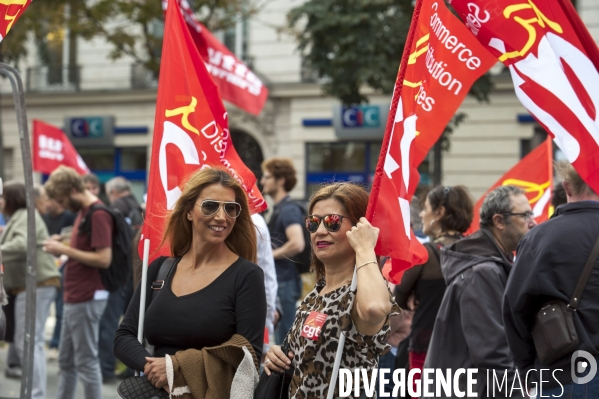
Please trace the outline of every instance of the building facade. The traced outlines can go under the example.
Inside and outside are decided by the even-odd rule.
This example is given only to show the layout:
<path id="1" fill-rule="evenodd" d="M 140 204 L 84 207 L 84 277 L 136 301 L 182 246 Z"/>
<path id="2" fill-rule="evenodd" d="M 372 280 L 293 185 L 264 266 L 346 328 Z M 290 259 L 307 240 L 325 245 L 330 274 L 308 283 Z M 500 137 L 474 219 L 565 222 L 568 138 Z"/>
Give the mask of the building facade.
<path id="1" fill-rule="evenodd" d="M 371 94 L 368 105 L 343 110 L 338 100 L 323 95 L 321 85 L 304 69 L 293 36 L 285 30 L 287 12 L 299 3 L 286 0 L 272 0 L 258 13 L 226 33 L 225 42 L 240 58 L 245 59 L 269 87 L 269 99 L 261 115 L 254 117 L 228 104 L 230 126 L 235 146 L 246 163 L 258 173 L 261 160 L 275 156 L 291 157 L 300 177 L 292 196 L 307 199 L 318 183 L 335 180 L 348 180 L 368 184 L 376 167 L 391 95 Z M 99 40 L 52 38 L 58 66 L 43 65 L 33 44 L 26 60 L 19 65 L 26 88 L 26 106 L 29 120 L 38 119 L 76 133 L 83 129 L 98 128 L 110 130 L 114 137 L 103 146 L 86 145 L 85 140 L 78 140 L 76 147 L 90 168 L 104 181 L 116 175 L 123 175 L 133 182 L 135 194 L 139 197 L 145 192 L 153 130 L 157 84 L 154 78 L 130 58 L 109 61 L 110 45 Z M 487 104 L 468 97 L 459 110 L 468 115 L 451 136 L 451 146 L 442 159 L 442 183 L 448 185 L 464 184 L 476 199 L 544 137 L 542 133 L 515 96 L 510 78 L 497 68 L 496 85 Z M 2 158 L 5 180 L 22 178 L 23 172 L 16 121 L 9 85 L 1 81 L 0 118 L 4 140 Z M 594 37 L 599 37 L 599 1 L 579 0 L 576 7 Z M 424 165 L 422 182 L 428 183 L 430 178 Z"/>

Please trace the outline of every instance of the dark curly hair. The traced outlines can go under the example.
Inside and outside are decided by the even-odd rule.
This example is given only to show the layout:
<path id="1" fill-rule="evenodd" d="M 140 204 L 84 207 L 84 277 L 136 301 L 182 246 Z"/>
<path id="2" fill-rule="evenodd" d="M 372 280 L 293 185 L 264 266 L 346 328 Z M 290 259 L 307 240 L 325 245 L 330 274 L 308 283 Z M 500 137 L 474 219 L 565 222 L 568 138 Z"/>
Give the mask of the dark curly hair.
<path id="1" fill-rule="evenodd" d="M 448 231 L 453 230 L 462 233 L 468 230 L 472 222 L 473 216 L 473 202 L 467 190 L 464 186 L 439 186 L 434 188 L 428 192 L 425 198 L 428 198 L 433 211 L 438 210 L 442 205 L 446 211 L 439 221 L 442 231 Z"/>

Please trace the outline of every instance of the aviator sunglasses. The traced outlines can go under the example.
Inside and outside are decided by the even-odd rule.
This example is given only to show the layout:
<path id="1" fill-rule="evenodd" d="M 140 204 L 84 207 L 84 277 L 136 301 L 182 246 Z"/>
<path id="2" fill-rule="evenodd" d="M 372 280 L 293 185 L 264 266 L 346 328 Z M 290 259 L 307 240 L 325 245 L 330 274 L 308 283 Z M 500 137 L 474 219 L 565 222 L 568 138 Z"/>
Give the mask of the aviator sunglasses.
<path id="1" fill-rule="evenodd" d="M 325 228 L 330 232 L 335 232 L 339 230 L 344 217 L 351 221 L 350 218 L 342 215 L 334 214 L 329 214 L 324 216 L 312 215 L 308 215 L 305 219 L 305 223 L 307 230 L 311 233 L 315 233 L 320 225 L 321 221 L 323 223 Z"/>
<path id="2" fill-rule="evenodd" d="M 200 204 L 195 203 L 200 207 L 201 211 L 204 216 L 211 216 L 217 213 L 222 205 L 223 208 L 226 215 L 231 218 L 237 218 L 241 212 L 242 209 L 240 204 L 236 202 L 227 202 L 211 200 L 205 200 Z"/>

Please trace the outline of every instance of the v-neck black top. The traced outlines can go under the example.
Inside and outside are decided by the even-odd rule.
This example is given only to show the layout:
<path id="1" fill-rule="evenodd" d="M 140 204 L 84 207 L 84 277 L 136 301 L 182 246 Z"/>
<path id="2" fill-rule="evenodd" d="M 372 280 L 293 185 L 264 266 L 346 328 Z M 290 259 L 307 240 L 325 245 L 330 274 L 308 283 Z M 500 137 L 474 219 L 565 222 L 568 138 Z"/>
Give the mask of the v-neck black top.
<path id="1" fill-rule="evenodd" d="M 171 290 L 172 277 L 176 271 L 178 260 L 175 264 L 161 291 L 147 307 L 144 324 L 144 335 L 150 344 L 154 346 L 154 357 L 162 357 L 166 354 L 173 355 L 179 350 L 196 349 L 220 345 L 228 340 L 235 333 L 242 335 L 251 343 L 258 359 L 261 358 L 266 315 L 266 303 L 263 272 L 258 266 L 240 257 L 211 283 L 202 289 L 193 293 L 177 297 Z M 136 339 L 139 310 L 140 287 L 138 286 L 124 318 L 116 334 L 114 350 L 116 357 L 132 369 L 143 370 L 146 356 L 150 356 Z M 149 267 L 148 276 L 156 276 L 160 266 L 165 258 L 158 258 Z"/>

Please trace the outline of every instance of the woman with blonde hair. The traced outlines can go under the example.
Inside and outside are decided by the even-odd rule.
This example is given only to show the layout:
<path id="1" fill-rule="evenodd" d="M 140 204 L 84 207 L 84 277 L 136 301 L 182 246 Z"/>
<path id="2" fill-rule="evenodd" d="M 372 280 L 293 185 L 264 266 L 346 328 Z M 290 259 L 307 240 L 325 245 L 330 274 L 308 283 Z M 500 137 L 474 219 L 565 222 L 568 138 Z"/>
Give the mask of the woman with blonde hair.
<path id="1" fill-rule="evenodd" d="M 309 293 L 298 308 L 293 325 L 286 338 L 290 351 L 284 354 L 280 346 L 273 346 L 266 356 L 264 367 L 267 374 L 294 368 L 289 391 L 289 398 L 327 397 L 335 355 L 341 334 L 346 335 L 340 367 L 349 369 L 362 368 L 367 370 L 369 375 L 376 369 L 379 356 L 390 348 L 385 342 L 389 329 L 389 316 L 399 311 L 391 296 L 380 270 L 374 250 L 379 231 L 364 217 L 368 202 L 368 193 L 360 186 L 349 183 L 335 183 L 321 188 L 312 195 L 305 227 L 310 231 L 312 250 L 312 268 L 316 273 L 318 281 L 313 291 Z M 351 284 L 355 269 L 358 289 L 352 291 Z M 334 384 L 335 397 L 339 397 L 338 384 Z"/>
<path id="2" fill-rule="evenodd" d="M 115 337 L 114 353 L 124 364 L 135 370 L 142 371 L 156 388 L 168 389 L 165 356 L 189 349 L 201 349 L 223 344 L 235 334 L 243 336 L 251 345 L 258 359 L 261 355 L 266 314 L 266 303 L 263 272 L 254 262 L 256 257 L 256 237 L 250 214 L 246 195 L 238 181 L 222 168 L 203 168 L 193 174 L 187 183 L 169 218 L 163 241 L 169 243 L 174 263 L 162 286 L 160 293 L 153 298 L 147 306 L 144 325 L 144 334 L 149 344 L 154 345 L 154 355 L 150 354 L 137 340 L 140 291 L 139 285 Z M 151 263 L 148 270 L 148 284 L 154 281 L 162 264 L 168 258 L 160 257 Z M 148 299 L 153 289 L 148 288 Z"/>

